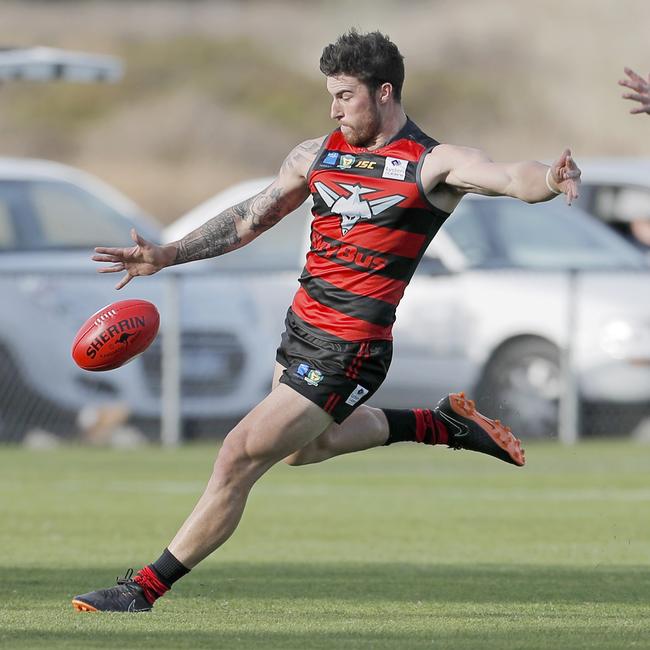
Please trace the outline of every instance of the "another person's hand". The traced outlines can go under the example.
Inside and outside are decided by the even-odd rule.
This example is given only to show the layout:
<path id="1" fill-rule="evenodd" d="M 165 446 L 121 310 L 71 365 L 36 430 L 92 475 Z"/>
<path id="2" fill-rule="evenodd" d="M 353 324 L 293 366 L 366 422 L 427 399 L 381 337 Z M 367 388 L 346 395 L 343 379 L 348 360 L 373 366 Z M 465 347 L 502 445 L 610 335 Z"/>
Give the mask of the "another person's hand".
<path id="1" fill-rule="evenodd" d="M 624 71 L 628 78 L 619 80 L 618 84 L 636 91 L 632 93 L 624 93 L 621 97 L 639 102 L 640 106 L 636 106 L 630 110 L 630 113 L 635 114 L 645 113 L 650 114 L 650 73 L 647 80 L 629 68 L 625 66 Z"/>
<path id="2" fill-rule="evenodd" d="M 556 185 L 559 191 L 565 194 L 567 203 L 570 205 L 578 196 L 578 192 L 580 181 L 581 171 L 572 157 L 570 149 L 565 149 L 559 158 L 551 165 L 548 176 L 554 185 Z"/>
<path id="3" fill-rule="evenodd" d="M 152 274 L 173 263 L 168 250 L 144 239 L 133 229 L 130 234 L 136 246 L 128 248 L 102 247 L 95 247 L 96 254 L 92 257 L 93 261 L 111 263 L 110 265 L 99 268 L 98 273 L 112 273 L 126 271 L 126 274 L 114 288 L 120 289 L 126 285 L 133 277 Z"/>

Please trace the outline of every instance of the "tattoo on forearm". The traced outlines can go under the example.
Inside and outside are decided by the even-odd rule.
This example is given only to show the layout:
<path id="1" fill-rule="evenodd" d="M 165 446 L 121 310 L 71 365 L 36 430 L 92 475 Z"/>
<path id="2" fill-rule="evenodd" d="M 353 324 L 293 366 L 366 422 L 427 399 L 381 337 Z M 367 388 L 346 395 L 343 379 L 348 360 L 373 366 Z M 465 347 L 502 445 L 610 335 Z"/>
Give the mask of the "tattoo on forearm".
<path id="1" fill-rule="evenodd" d="M 277 181 L 271 187 L 227 210 L 216 216 L 178 242 L 174 264 L 178 264 L 218 256 L 235 249 L 247 243 L 256 236 L 274 225 L 301 203 L 306 197 L 301 190 L 282 188 Z M 304 142 L 296 147 L 284 161 L 281 172 L 292 172 L 294 176 L 297 168 L 303 171 L 310 165 L 323 142 L 323 138 Z"/>
<path id="2" fill-rule="evenodd" d="M 175 260 L 176 264 L 219 256 L 243 245 L 239 233 L 245 230 L 258 234 L 272 227 L 297 205 L 295 197 L 291 192 L 287 193 L 276 185 L 226 210 L 213 218 L 178 242 Z M 245 244 L 256 235 L 245 239 Z M 244 229 L 237 227 L 244 223 L 246 224 Z"/>
<path id="3" fill-rule="evenodd" d="M 236 222 L 241 219 L 240 212 L 247 201 L 225 211 L 207 222 L 202 226 L 190 233 L 179 242 L 174 263 L 178 264 L 217 256 L 236 248 L 240 241 L 237 231 Z"/>

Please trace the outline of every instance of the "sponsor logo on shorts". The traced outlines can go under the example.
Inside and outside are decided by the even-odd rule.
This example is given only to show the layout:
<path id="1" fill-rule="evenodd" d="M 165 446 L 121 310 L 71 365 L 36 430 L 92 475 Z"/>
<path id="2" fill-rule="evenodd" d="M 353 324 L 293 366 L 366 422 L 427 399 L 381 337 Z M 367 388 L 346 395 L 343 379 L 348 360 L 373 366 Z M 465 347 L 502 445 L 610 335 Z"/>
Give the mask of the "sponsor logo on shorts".
<path id="1" fill-rule="evenodd" d="M 310 369 L 309 365 L 304 363 L 300 363 L 296 371 L 296 373 L 300 376 L 304 377 Z"/>
<path id="2" fill-rule="evenodd" d="M 369 393 L 369 390 L 358 384 L 355 389 L 351 393 L 347 399 L 345 403 L 351 406 L 353 406 L 359 402 L 363 397 Z"/>
<path id="3" fill-rule="evenodd" d="M 302 378 L 306 383 L 312 386 L 318 386 L 324 377 L 322 372 L 309 366 L 307 363 L 302 363 L 298 365 L 296 370 L 296 374 Z"/>
<path id="4" fill-rule="evenodd" d="M 382 178 L 387 178 L 399 180 L 405 180 L 405 178 L 408 166 L 408 161 L 403 159 L 387 157 L 385 161 L 384 170 L 382 174 Z"/>
<path id="5" fill-rule="evenodd" d="M 323 166 L 335 166 L 338 160 L 339 154 L 338 152 L 328 152 L 321 164 Z"/>
<path id="6" fill-rule="evenodd" d="M 323 375 L 320 371 L 315 369 L 311 369 L 304 377 L 306 383 L 312 386 L 317 386 L 323 380 Z"/>

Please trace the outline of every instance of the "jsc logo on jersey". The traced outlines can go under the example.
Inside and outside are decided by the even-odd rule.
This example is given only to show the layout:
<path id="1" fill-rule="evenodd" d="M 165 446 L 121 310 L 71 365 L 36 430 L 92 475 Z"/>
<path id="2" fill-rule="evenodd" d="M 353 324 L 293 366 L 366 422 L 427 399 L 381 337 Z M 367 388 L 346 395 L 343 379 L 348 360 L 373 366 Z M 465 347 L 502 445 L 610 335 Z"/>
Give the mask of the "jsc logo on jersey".
<path id="1" fill-rule="evenodd" d="M 406 173 L 408 168 L 408 161 L 403 159 L 387 157 L 385 163 L 384 170 L 381 177 L 399 180 L 405 180 Z"/>
<path id="2" fill-rule="evenodd" d="M 407 197 L 396 194 L 368 200 L 364 196 L 370 193 L 381 194 L 381 190 L 365 187 L 358 184 L 353 185 L 342 184 L 336 186 L 348 192 L 348 197 L 340 194 L 318 180 L 315 185 L 320 196 L 333 213 L 341 216 L 341 230 L 343 235 L 347 234 L 360 219 L 370 220 L 374 216 L 399 203 Z"/>
<path id="3" fill-rule="evenodd" d="M 376 161 L 364 159 L 360 159 L 362 160 L 357 161 L 353 168 L 358 169 L 364 169 L 373 170 L 378 162 Z"/>

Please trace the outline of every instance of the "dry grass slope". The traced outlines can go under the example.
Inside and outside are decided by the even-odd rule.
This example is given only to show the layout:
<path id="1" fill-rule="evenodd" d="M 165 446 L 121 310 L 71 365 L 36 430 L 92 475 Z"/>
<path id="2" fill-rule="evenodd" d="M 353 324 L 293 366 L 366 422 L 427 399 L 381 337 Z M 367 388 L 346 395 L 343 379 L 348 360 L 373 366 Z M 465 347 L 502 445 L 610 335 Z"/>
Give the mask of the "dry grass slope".
<path id="1" fill-rule="evenodd" d="M 628 0 L 624 5 L 606 0 L 588 0 L 532 2 L 423 0 L 409 3 L 333 0 L 326 2 L 144 2 L 3 2 L 2 29 L 16 45 L 44 44 L 120 55 L 127 63 L 127 77 L 117 87 L 7 84 L 0 88 L 0 138 L 2 154 L 48 157 L 83 166 L 121 188 L 166 222 L 237 179 L 273 172 L 294 143 L 329 130 L 328 101 L 316 63 L 322 46 L 352 24 L 363 30 L 378 28 L 390 34 L 408 59 L 405 104 L 409 113 L 438 139 L 483 147 L 497 159 L 520 157 L 550 158 L 569 143 L 579 155 L 647 155 L 650 120 L 629 116 L 616 84 L 624 64 L 650 71 L 647 27 L 650 23 L 650 5 L 640 0 Z"/>

